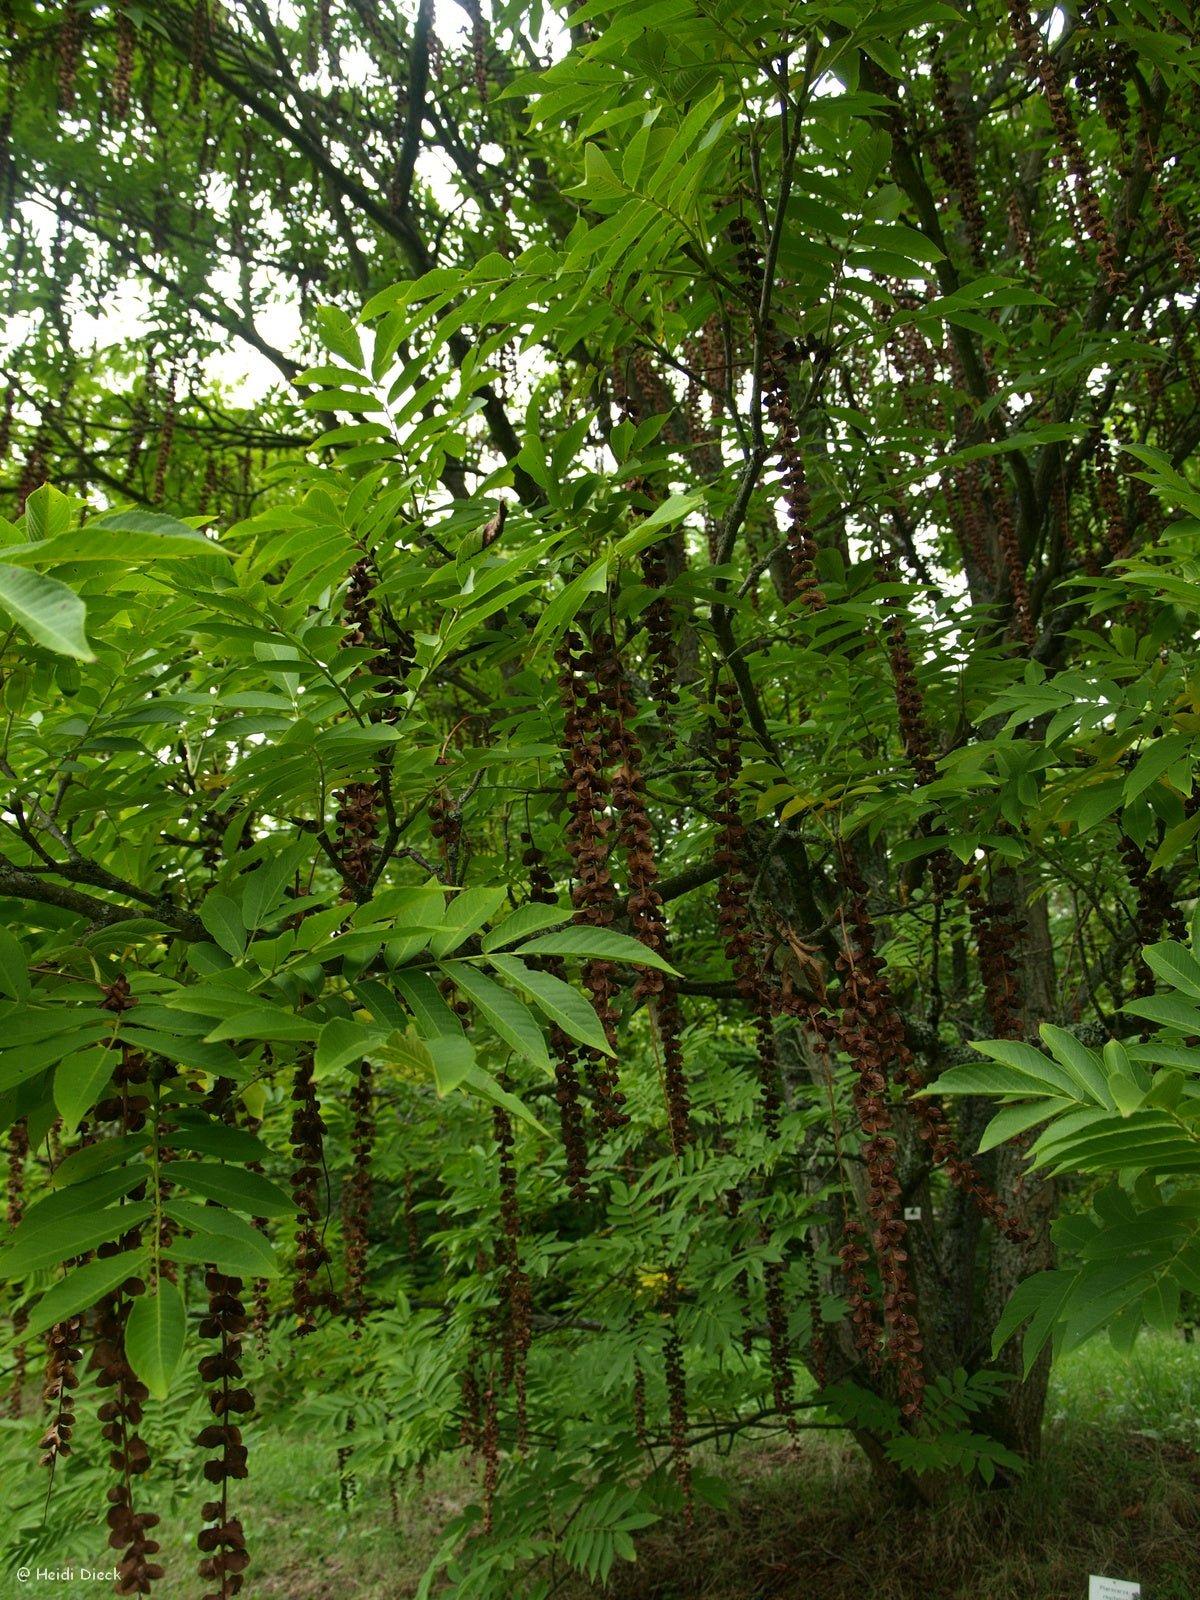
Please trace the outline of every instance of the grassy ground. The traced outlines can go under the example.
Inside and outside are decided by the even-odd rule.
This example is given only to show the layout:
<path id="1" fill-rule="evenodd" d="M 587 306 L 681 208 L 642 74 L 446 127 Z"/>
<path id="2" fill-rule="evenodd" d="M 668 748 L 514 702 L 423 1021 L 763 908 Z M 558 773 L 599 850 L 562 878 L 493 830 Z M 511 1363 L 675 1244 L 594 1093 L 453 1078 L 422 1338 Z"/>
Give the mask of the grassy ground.
<path id="1" fill-rule="evenodd" d="M 640 1537 L 638 1563 L 616 1568 L 606 1593 L 610 1600 L 967 1600 L 1086 1600 L 1090 1572 L 1141 1581 L 1146 1600 L 1198 1600 L 1200 1589 L 1200 1345 L 1146 1338 L 1124 1359 L 1099 1340 L 1067 1360 L 1054 1377 L 1042 1461 L 1014 1491 L 968 1496 L 931 1514 L 882 1510 L 856 1450 L 836 1434 L 806 1435 L 796 1449 L 763 1446 L 737 1451 L 718 1466 L 733 1492 L 724 1510 L 698 1509 L 694 1528 L 661 1524 Z M 329 1447 L 261 1430 L 249 1443 L 253 1477 L 234 1488 L 253 1556 L 243 1600 L 402 1600 L 413 1593 L 447 1520 L 477 1494 L 471 1476 L 450 1463 L 396 1507 L 383 1483 L 360 1477 L 347 1509 L 342 1508 Z M 159 1529 L 169 1575 L 161 1586 L 162 1600 L 198 1600 L 209 1587 L 193 1576 L 201 1490 Z M 107 1585 L 32 1580 L 11 1592 L 73 1600 L 77 1594 L 107 1592 Z M 598 1600 L 599 1591 L 579 1585 L 562 1589 L 559 1600 Z"/>
<path id="2" fill-rule="evenodd" d="M 938 1600 L 1086 1600 L 1090 1573 L 1141 1581 L 1147 1600 L 1196 1600 L 1200 1593 L 1200 1461 L 1190 1446 L 1057 1424 L 1050 1429 L 1045 1460 L 1016 1491 L 972 1496 L 932 1513 L 881 1509 L 855 1449 L 838 1445 L 750 1452 L 733 1459 L 736 1493 L 725 1512 L 698 1512 L 694 1529 L 662 1527 L 649 1530 L 640 1543 L 638 1564 L 617 1575 L 612 1590 L 623 1600 Z M 561 1600 L 579 1600 L 590 1591 L 567 1589 Z"/>

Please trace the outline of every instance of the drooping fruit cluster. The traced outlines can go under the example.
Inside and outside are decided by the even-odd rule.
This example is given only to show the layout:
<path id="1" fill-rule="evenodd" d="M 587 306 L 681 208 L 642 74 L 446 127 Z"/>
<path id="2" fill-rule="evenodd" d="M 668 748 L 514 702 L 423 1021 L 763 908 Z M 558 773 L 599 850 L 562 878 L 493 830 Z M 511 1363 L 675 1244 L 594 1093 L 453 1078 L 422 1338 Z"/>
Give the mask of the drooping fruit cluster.
<path id="1" fill-rule="evenodd" d="M 680 702 L 676 683 L 677 661 L 675 645 L 675 624 L 672 605 L 665 592 L 668 586 L 669 576 L 663 544 L 658 543 L 641 552 L 640 558 L 643 581 L 656 596 L 642 616 L 648 639 L 648 653 L 651 661 L 650 696 L 660 722 L 669 737 L 672 729 L 672 710 Z"/>
<path id="2" fill-rule="evenodd" d="M 925 715 L 923 698 L 909 645 L 902 605 L 898 600 L 889 600 L 884 626 L 887 653 L 894 683 L 899 723 L 906 752 L 919 785 L 924 786 L 934 782 L 936 771 L 932 755 L 930 734 Z M 876 564 L 877 579 L 882 584 L 894 584 L 898 576 L 892 561 L 881 553 Z"/>
<path id="3" fill-rule="evenodd" d="M 879 1307 L 864 1269 L 872 1257 L 866 1243 L 866 1229 L 859 1218 L 847 1212 L 843 1221 L 843 1241 L 838 1252 L 847 1286 L 854 1345 L 861 1355 L 869 1373 L 876 1375 L 881 1371 L 883 1334 Z"/>
<path id="4" fill-rule="evenodd" d="M 363 556 L 350 567 L 343 619 L 347 633 L 342 642 L 344 646 L 366 646 L 372 642 L 373 616 L 372 592 L 375 586 L 373 564 L 369 558 Z"/>
<path id="5" fill-rule="evenodd" d="M 566 1180 L 573 1198 L 581 1202 L 587 1197 L 589 1170 L 581 1084 L 578 1071 L 579 1047 L 556 1022 L 550 1025 L 550 1039 L 556 1082 L 556 1101 L 559 1107 L 561 1133 L 566 1161 Z M 522 862 L 530 871 L 530 901 L 552 905 L 556 899 L 553 879 L 545 866 L 546 858 L 527 829 L 520 835 L 523 846 Z M 538 957 L 542 969 L 563 982 L 566 977 L 565 966 L 560 957 Z"/>
<path id="6" fill-rule="evenodd" d="M 83 1355 L 80 1340 L 82 1325 L 81 1317 L 75 1316 L 55 1325 L 47 1333 L 47 1364 L 42 1398 L 50 1414 L 50 1421 L 39 1443 L 41 1465 L 53 1468 L 57 1459 L 71 1454 L 70 1442 L 75 1422 L 73 1391 L 78 1387 L 79 1380 L 75 1369 Z"/>
<path id="7" fill-rule="evenodd" d="M 998 456 L 992 456 L 988 463 L 992 512 L 996 524 L 1001 554 L 1011 589 L 1014 616 L 1021 636 L 1027 646 L 1031 649 L 1036 642 L 1025 569 L 1003 469 Z"/>
<path id="8" fill-rule="evenodd" d="M 887 1098 L 889 1065 L 895 1059 L 894 1012 L 883 979 L 866 898 L 866 886 L 851 861 L 845 859 L 841 878 L 848 891 L 848 939 L 836 962 L 843 981 L 841 1015 L 837 1029 L 838 1044 L 850 1057 L 856 1073 L 853 1095 L 863 1143 L 860 1151 L 867 1173 L 866 1208 L 873 1225 L 871 1240 L 883 1289 L 882 1310 L 887 1359 L 895 1366 L 904 1415 L 915 1419 L 921 1412 L 925 1380 L 921 1358 L 923 1343 L 915 1314 L 916 1298 L 907 1273 L 906 1225 L 901 1212 L 901 1185 L 897 1170 L 893 1115 Z"/>
<path id="9" fill-rule="evenodd" d="M 988 546 L 982 463 L 973 459 L 949 475 L 947 489 L 951 513 L 964 557 L 969 559 L 989 583 L 995 578 L 995 566 Z"/>
<path id="10" fill-rule="evenodd" d="M 1105 525 L 1105 539 L 1109 553 L 1114 557 L 1127 553 L 1128 531 L 1110 448 L 1106 440 L 1097 433 L 1094 438 L 1093 449 L 1096 486 Z"/>
<path id="11" fill-rule="evenodd" d="M 1071 179 L 1072 194 L 1087 234 L 1098 247 L 1098 260 L 1110 291 L 1115 293 L 1124 280 L 1117 267 L 1117 246 L 1102 212 L 1074 119 L 1066 100 L 1056 61 L 1046 48 L 1041 34 L 1034 25 L 1026 0 L 1009 0 L 1010 23 L 1018 51 L 1027 67 L 1040 81 L 1056 135 Z"/>
<path id="12" fill-rule="evenodd" d="M 524 1448 L 527 1430 L 526 1365 L 531 1339 L 531 1296 L 529 1279 L 520 1262 L 520 1216 L 512 1124 L 507 1111 L 497 1105 L 493 1110 L 493 1131 L 497 1143 L 501 1229 L 496 1241 L 496 1261 L 502 1272 L 500 1322 L 501 1374 L 505 1386 L 512 1386 L 515 1392 L 518 1448 Z"/>
<path id="13" fill-rule="evenodd" d="M 338 803 L 335 845 L 343 876 L 342 899 L 359 901 L 368 894 L 374 869 L 375 841 L 378 831 L 379 788 L 374 782 L 355 782 L 334 793 Z"/>
<path id="14" fill-rule="evenodd" d="M 970 255 L 976 266 L 983 267 L 985 225 L 980 201 L 973 156 L 962 110 L 952 89 L 944 61 L 936 55 L 930 65 L 935 102 L 943 122 L 943 128 L 950 154 L 950 175 L 957 195 Z"/>
<path id="15" fill-rule="evenodd" d="M 177 420 L 177 370 L 173 365 L 168 374 L 165 392 L 165 399 L 157 452 L 151 498 L 154 504 L 161 504 L 164 496 L 166 471 L 170 460 Z"/>
<path id="16" fill-rule="evenodd" d="M 466 8 L 472 24 L 471 51 L 475 87 L 481 101 L 486 105 L 488 98 L 488 73 L 487 60 L 488 34 L 480 0 L 469 0 Z"/>
<path id="17" fill-rule="evenodd" d="M 371 1064 L 365 1060 L 360 1063 L 358 1076 L 349 1096 L 352 1118 L 351 1141 L 351 1171 L 343 1189 L 343 1233 L 345 1253 L 345 1304 L 355 1323 L 354 1338 L 359 1336 L 366 1311 L 365 1282 L 368 1230 L 373 1192 L 372 1161 L 375 1131 L 374 1101 Z"/>
<path id="18" fill-rule="evenodd" d="M 717 781 L 715 819 L 718 829 L 714 860 L 721 873 L 717 889 L 718 924 L 726 955 L 732 965 L 737 992 L 753 1012 L 756 1033 L 758 1071 L 766 1132 L 776 1137 L 783 1101 L 772 1019 L 775 999 L 770 982 L 756 958 L 750 916 L 750 882 L 747 870 L 747 833 L 741 810 L 738 783 L 741 771 L 741 709 L 734 683 L 722 677 L 717 686 L 718 720 L 715 727 Z"/>
<path id="19" fill-rule="evenodd" d="M 59 36 L 58 61 L 58 98 L 60 111 L 69 112 L 73 110 L 75 101 L 75 82 L 79 64 L 85 16 L 82 0 L 64 0 Z"/>
<path id="20" fill-rule="evenodd" d="M 574 633 L 567 633 L 558 650 L 560 701 L 564 709 L 565 766 L 564 792 L 569 818 L 565 833 L 575 881 L 572 893 L 576 922 L 594 927 L 607 927 L 613 919 L 616 892 L 608 862 L 611 820 L 607 813 L 609 790 L 602 732 L 603 702 L 595 684 L 595 656 Z M 601 1132 L 618 1128 L 628 1121 L 611 1056 L 589 1049 L 585 1054 L 589 1082 L 594 1094 L 596 1120 Z M 612 962 L 593 958 L 585 963 L 581 977 L 610 1045 L 615 1048 L 617 976 Z"/>
<path id="21" fill-rule="evenodd" d="M 211 23 L 209 12 L 209 0 L 195 0 L 189 44 L 189 99 L 194 105 L 200 101 L 202 89 L 205 57 L 209 46 Z"/>
<path id="22" fill-rule="evenodd" d="M 773 1397 L 776 1409 L 785 1419 L 790 1433 L 796 1431 L 794 1404 L 795 1390 L 787 1307 L 784 1283 L 785 1265 L 784 1261 L 767 1261 L 764 1265 L 764 1295 Z"/>
<path id="23" fill-rule="evenodd" d="M 810 611 L 821 611 L 827 603 L 815 567 L 817 548 L 811 529 L 811 500 L 805 463 L 794 418 L 787 363 L 779 347 L 772 347 L 767 356 L 764 392 L 771 420 L 777 431 L 777 445 L 782 473 L 783 495 L 787 509 L 788 587 L 784 597 L 787 602 L 799 596 Z"/>
<path id="24" fill-rule="evenodd" d="M 663 959 L 668 955 L 667 929 L 663 916 L 653 835 L 641 769 L 641 751 L 632 728 L 636 712 L 629 683 L 611 635 L 598 632 L 593 640 L 597 676 L 606 713 L 606 753 L 615 761 L 611 781 L 611 797 L 617 823 L 617 841 L 624 855 L 629 889 L 626 908 L 632 935 Z M 659 1043 L 672 1149 L 677 1153 L 690 1141 L 688 1092 L 681 1043 L 682 1020 L 676 988 L 660 970 L 645 968 L 634 985 L 633 1000 L 646 999 L 650 1005 Z"/>
<path id="25" fill-rule="evenodd" d="M 690 1524 L 694 1516 L 694 1498 L 688 1435 L 688 1400 L 683 1345 L 677 1328 L 675 1306 L 677 1286 L 672 1278 L 669 1311 L 670 1318 L 664 1338 L 663 1359 L 667 1390 L 672 1468 L 676 1483 L 683 1497 L 686 1521 Z"/>
<path id="26" fill-rule="evenodd" d="M 1024 1030 L 1020 1011 L 1020 992 L 1018 976 L 1011 958 L 1017 927 L 1011 917 L 1012 904 L 996 902 L 990 894 L 986 895 L 977 874 L 966 889 L 965 896 L 977 947 L 977 957 L 986 1005 L 994 1036 L 998 1038 L 1019 1038 Z"/>
<path id="27" fill-rule="evenodd" d="M 114 121 L 123 122 L 128 114 L 136 41 L 136 30 L 129 14 L 129 0 L 118 0 L 115 19 L 116 47 L 115 64 L 111 90 Z"/>
<path id="28" fill-rule="evenodd" d="M 118 1562 L 115 1592 L 122 1595 L 149 1594 L 153 1583 L 164 1575 L 163 1566 L 149 1559 L 159 1551 L 159 1542 L 147 1536 L 160 1520 L 156 1514 L 136 1511 L 134 1502 L 133 1479 L 148 1472 L 151 1463 L 148 1446 L 137 1431 L 149 1391 L 134 1375 L 125 1354 L 124 1335 L 131 1302 L 126 1291 L 141 1293 L 146 1287 L 137 1280 L 129 1280 L 101 1302 L 98 1310 L 89 1369 L 95 1371 L 97 1387 L 112 1389 L 112 1397 L 99 1407 L 102 1434 L 111 1446 L 109 1462 L 119 1481 L 108 1490 L 110 1509 L 107 1515 L 110 1548 L 124 1552 Z M 97 1253 L 116 1253 L 120 1246 L 110 1244 Z"/>
<path id="29" fill-rule="evenodd" d="M 402 711 L 397 698 L 413 665 L 415 642 L 411 631 L 399 626 L 386 605 L 378 605 L 375 595 L 378 572 L 373 552 L 368 552 L 350 566 L 343 618 L 346 634 L 342 641 L 343 646 L 375 649 L 377 653 L 368 665 L 377 681 L 375 701 L 367 708 L 371 720 L 395 721 Z"/>
<path id="30" fill-rule="evenodd" d="M 449 882 L 458 882 L 460 874 L 460 855 L 463 831 L 463 812 L 457 800 L 447 786 L 439 786 L 431 795 L 428 804 L 431 834 L 437 842 Z M 441 754 L 435 764 L 444 767 L 450 765 L 449 759 Z"/>
<path id="31" fill-rule="evenodd" d="M 1151 174 L 1151 191 L 1153 203 L 1165 237 L 1170 246 L 1181 275 L 1187 283 L 1194 285 L 1200 281 L 1200 267 L 1176 208 L 1169 200 L 1163 179 L 1161 163 L 1156 159 L 1149 131 L 1144 130 L 1144 162 L 1146 170 Z"/>
<path id="32" fill-rule="evenodd" d="M 220 1341 L 220 1350 L 201 1357 L 198 1374 L 209 1387 L 208 1399 L 214 1420 L 202 1429 L 195 1442 L 201 1449 L 219 1452 L 203 1465 L 204 1480 L 218 1487 L 218 1495 L 203 1505 L 202 1516 L 207 1525 L 196 1538 L 202 1557 L 198 1569 L 201 1578 L 216 1585 L 203 1600 L 229 1600 L 241 1591 L 249 1559 L 242 1523 L 229 1515 L 228 1480 L 246 1478 L 248 1453 L 235 1417 L 244 1417 L 255 1409 L 250 1389 L 240 1385 L 242 1342 L 249 1323 L 242 1300 L 242 1281 L 211 1268 L 204 1275 L 208 1296 L 207 1314 L 199 1324 L 200 1338 Z"/>
<path id="33" fill-rule="evenodd" d="M 105 1042 L 108 1049 L 119 1048 L 118 1061 L 112 1072 L 112 1081 L 117 1093 L 100 1101 L 93 1107 L 91 1115 L 97 1121 L 119 1121 L 121 1133 L 136 1132 L 145 1127 L 150 1101 L 148 1096 L 140 1091 L 149 1079 L 149 1066 L 145 1054 L 113 1038 Z M 102 987 L 101 1009 L 120 1015 L 135 1007 L 138 1002 L 125 975 L 121 974 L 110 984 Z"/>
<path id="34" fill-rule="evenodd" d="M 498 1402 L 494 1362 L 488 1365 L 485 1386 L 481 1401 L 481 1423 L 479 1431 L 479 1452 L 483 1461 L 483 1485 L 484 1533 L 493 1532 L 495 1492 L 498 1479 L 500 1454 L 499 1435 Z"/>
<path id="35" fill-rule="evenodd" d="M 313 1060 L 305 1054 L 296 1065 L 292 1091 L 293 1111 L 291 1138 L 296 1165 L 290 1180 L 298 1213 L 293 1304 L 296 1318 L 295 1335 L 300 1336 L 316 1331 L 316 1311 L 323 1306 L 336 1310 L 336 1297 L 331 1288 L 315 1286 L 319 1274 L 327 1272 L 331 1257 L 323 1239 L 317 1188 L 324 1171 L 323 1139 L 325 1130 L 313 1081 Z"/>

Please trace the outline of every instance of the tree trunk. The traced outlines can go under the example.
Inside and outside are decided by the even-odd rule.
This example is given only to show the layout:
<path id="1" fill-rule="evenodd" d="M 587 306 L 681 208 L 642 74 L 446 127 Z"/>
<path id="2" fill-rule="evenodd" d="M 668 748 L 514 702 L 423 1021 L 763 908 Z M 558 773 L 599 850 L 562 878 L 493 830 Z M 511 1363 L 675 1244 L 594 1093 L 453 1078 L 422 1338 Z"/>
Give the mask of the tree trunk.
<path id="1" fill-rule="evenodd" d="M 920 1217 L 909 1222 L 906 1246 L 923 1342 L 922 1358 L 927 1383 L 963 1368 L 968 1375 L 985 1370 L 1010 1372 L 1015 1380 L 977 1422 L 979 1429 L 1028 1460 L 1038 1456 L 1049 1369 L 1045 1353 L 1023 1382 L 1020 1338 L 1012 1339 L 992 1358 L 992 1333 L 1013 1290 L 1026 1276 L 1054 1265 L 1050 1230 L 1057 1204 L 1054 1182 L 1029 1176 L 1022 1142 L 1005 1146 L 978 1161 L 978 1169 L 995 1194 L 1031 1234 L 1025 1243 L 1010 1242 L 980 1211 L 975 1202 L 953 1185 L 934 1203 L 925 1148 L 912 1115 L 901 1102 L 893 1106 L 898 1167 L 905 1209 L 919 1208 Z M 1054 970 L 1043 902 L 1027 903 L 1027 885 L 1010 874 L 996 874 L 998 892 L 1015 907 L 1008 957 L 1017 982 L 1021 1034 L 1036 1039 L 1036 1023 L 1054 1015 Z M 776 843 L 758 873 L 754 906 L 765 932 L 783 923 L 811 942 L 814 902 L 826 887 L 806 872 L 798 883 L 799 860 Z M 929 1474 L 911 1478 L 887 1459 L 882 1442 L 861 1428 L 854 1434 L 887 1493 L 934 1504 L 962 1482 L 961 1476 Z M 779 1057 L 790 1098 L 825 1093 L 824 1066 L 804 1030 L 790 1026 L 778 1034 Z M 995 1107 L 967 1098 L 957 1103 L 960 1149 L 971 1156 Z M 858 1385 L 880 1392 L 854 1350 L 846 1327 L 838 1351 L 841 1369 Z M 814 1190 L 827 1181 L 827 1170 L 818 1171 L 813 1163 L 805 1179 Z M 849 1175 L 862 1205 L 862 1173 L 856 1166 Z M 824 1242 L 835 1253 L 842 1240 L 836 1227 Z M 933 1040 L 929 1077 L 942 1068 Z M 987 1036 L 995 1030 L 981 1017 L 974 1036 Z M 834 1294 L 844 1290 L 835 1272 L 825 1287 Z"/>

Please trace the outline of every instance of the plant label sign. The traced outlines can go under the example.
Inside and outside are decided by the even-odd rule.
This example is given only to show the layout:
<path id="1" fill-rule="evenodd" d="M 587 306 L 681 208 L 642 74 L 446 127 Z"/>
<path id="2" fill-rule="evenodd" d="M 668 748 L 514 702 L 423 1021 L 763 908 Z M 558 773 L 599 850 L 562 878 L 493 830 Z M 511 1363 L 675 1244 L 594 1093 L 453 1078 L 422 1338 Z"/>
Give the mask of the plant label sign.
<path id="1" fill-rule="evenodd" d="M 920 1206 L 909 1206 L 904 1208 L 903 1216 L 906 1222 L 920 1221 L 922 1217 L 922 1210 Z"/>
<path id="2" fill-rule="evenodd" d="M 1088 1600 L 1140 1600 L 1142 1590 L 1141 1583 L 1091 1575 L 1089 1579 L 1089 1589 Z"/>

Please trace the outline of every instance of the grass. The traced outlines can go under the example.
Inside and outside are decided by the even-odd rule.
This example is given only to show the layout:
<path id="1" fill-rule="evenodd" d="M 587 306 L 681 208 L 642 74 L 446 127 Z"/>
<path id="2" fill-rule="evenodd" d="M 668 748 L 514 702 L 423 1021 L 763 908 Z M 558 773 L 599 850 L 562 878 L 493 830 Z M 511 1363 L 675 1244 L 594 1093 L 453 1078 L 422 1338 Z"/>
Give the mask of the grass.
<path id="1" fill-rule="evenodd" d="M 605 1592 L 577 1581 L 555 1592 L 560 1600 L 732 1600 L 1035 1600 L 1086 1600 L 1089 1573 L 1141 1581 L 1147 1600 L 1198 1600 L 1200 1588 L 1200 1347 L 1153 1336 L 1122 1358 L 1100 1339 L 1073 1355 L 1054 1373 L 1042 1459 L 1013 1490 L 965 1494 L 936 1511 L 905 1512 L 881 1506 L 857 1450 L 839 1434 L 803 1435 L 796 1447 L 755 1445 L 703 1465 L 720 1472 L 730 1492 L 723 1508 L 698 1507 L 694 1527 L 667 1521 L 639 1536 L 637 1564 L 616 1567 Z M 247 1435 L 253 1476 L 230 1495 L 244 1521 L 253 1558 L 243 1600 L 403 1600 L 413 1594 L 448 1519 L 477 1496 L 472 1475 L 448 1461 L 395 1507 L 385 1483 L 360 1475 L 344 1509 L 330 1446 L 261 1428 Z M 169 1573 L 160 1588 L 162 1600 L 199 1600 L 209 1587 L 196 1577 L 194 1534 L 204 1489 L 180 1497 L 158 1531 Z M 102 1531 L 79 1525 L 69 1559 L 107 1567 Z M 64 1600 L 108 1590 L 108 1585 L 29 1581 L 19 1592 Z M 513 1579 L 512 1600 L 521 1600 L 520 1579 Z"/>
<path id="2" fill-rule="evenodd" d="M 417 1499 L 394 1506 L 385 1482 L 354 1477 L 347 1509 L 343 1509 L 331 1448 L 262 1432 L 256 1441 L 247 1431 L 252 1477 L 245 1485 L 231 1485 L 230 1509 L 242 1515 L 253 1560 L 243 1595 L 251 1600 L 395 1600 L 412 1595 L 437 1546 L 444 1524 L 475 1496 L 474 1480 L 452 1461 L 429 1473 Z M 195 1534 L 204 1493 L 197 1492 L 194 1504 L 180 1506 L 159 1531 L 164 1551 L 178 1551 L 167 1595 L 173 1600 L 198 1600 L 213 1587 L 195 1576 Z"/>
<path id="3" fill-rule="evenodd" d="M 698 1511 L 694 1528 L 660 1526 L 640 1540 L 638 1564 L 618 1574 L 610 1592 L 628 1600 L 864 1600 L 1086 1600 L 1089 1573 L 1140 1581 L 1150 1600 L 1196 1600 L 1200 1592 L 1200 1461 L 1190 1446 L 1057 1423 L 1050 1426 L 1044 1459 L 1014 1491 L 967 1495 L 935 1511 L 897 1510 L 881 1506 L 856 1450 L 846 1445 L 801 1443 L 800 1448 L 749 1451 L 732 1459 L 734 1492 L 725 1511 Z M 598 1589 L 565 1588 L 560 1600 L 594 1600 Z"/>

